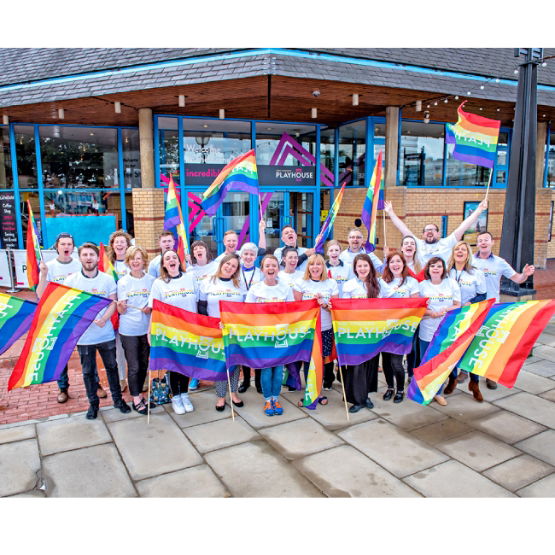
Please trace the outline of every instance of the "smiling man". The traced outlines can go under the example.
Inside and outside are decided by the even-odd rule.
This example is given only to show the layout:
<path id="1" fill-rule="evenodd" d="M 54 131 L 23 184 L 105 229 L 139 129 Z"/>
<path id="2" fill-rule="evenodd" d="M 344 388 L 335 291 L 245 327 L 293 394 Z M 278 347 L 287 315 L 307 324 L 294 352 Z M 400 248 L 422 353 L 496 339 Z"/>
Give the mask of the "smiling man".
<path id="1" fill-rule="evenodd" d="M 279 247 L 274 251 L 274 255 L 281 263 L 282 259 L 282 252 L 285 247 L 291 247 L 295 249 L 298 255 L 298 261 L 297 270 L 301 271 L 305 270 L 307 258 L 316 252 L 313 248 L 308 249 L 303 247 L 297 246 L 298 236 L 296 230 L 291 226 L 286 226 L 282 229 L 281 238 L 284 244 L 284 247 Z"/>
<path id="2" fill-rule="evenodd" d="M 172 232 L 168 231 L 163 231 L 159 237 L 159 242 L 160 254 L 155 257 L 150 263 L 148 269 L 149 274 L 156 278 L 160 277 L 160 267 L 161 257 L 165 252 L 169 250 L 174 249 L 175 244 L 175 240 Z"/>
<path id="3" fill-rule="evenodd" d="M 354 259 L 357 254 L 368 254 L 376 271 L 381 272 L 383 264 L 381 260 L 372 252 L 367 252 L 363 245 L 363 236 L 362 231 L 358 228 L 350 228 L 347 240 L 349 247 L 340 253 L 339 258 L 346 266 L 352 269 Z"/>

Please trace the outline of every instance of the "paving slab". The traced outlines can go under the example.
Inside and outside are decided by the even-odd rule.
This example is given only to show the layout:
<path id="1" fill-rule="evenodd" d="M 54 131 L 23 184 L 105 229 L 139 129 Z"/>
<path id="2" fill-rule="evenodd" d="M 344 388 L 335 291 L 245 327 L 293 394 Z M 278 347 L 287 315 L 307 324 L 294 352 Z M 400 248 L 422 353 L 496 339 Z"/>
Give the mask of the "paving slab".
<path id="1" fill-rule="evenodd" d="M 397 498 L 410 497 L 421 497 L 418 493 L 351 446 L 343 445 L 295 461 L 294 465 L 329 497 L 393 497 Z"/>
<path id="2" fill-rule="evenodd" d="M 555 347 L 555 334 L 549 333 L 544 331 L 538 338 L 536 341 L 536 344 L 546 345 L 550 346 Z"/>
<path id="3" fill-rule="evenodd" d="M 446 453 L 451 457 L 467 465 L 473 469 L 478 471 L 482 471 L 490 467 L 521 454 L 520 451 L 504 443 L 481 432 L 473 431 L 462 436 L 437 444 L 436 447 Z"/>
<path id="4" fill-rule="evenodd" d="M 314 420 L 309 418 L 272 427 L 261 430 L 261 434 L 272 446 L 275 450 L 280 452 L 284 457 L 290 460 L 301 457 L 340 445 L 343 445 L 343 441 L 324 427 Z"/>
<path id="5" fill-rule="evenodd" d="M 547 430 L 537 435 L 516 444 L 515 446 L 533 456 L 554 466 L 555 466 L 555 431 L 551 430 Z"/>
<path id="6" fill-rule="evenodd" d="M 46 498 L 46 494 L 42 491 L 38 490 L 34 489 L 36 490 L 32 490 L 11 496 L 9 497 L 13 498 Z"/>
<path id="7" fill-rule="evenodd" d="M 183 431 L 200 453 L 204 453 L 233 445 L 260 438 L 259 434 L 254 430 L 240 417 L 237 414 L 234 421 L 230 418 L 183 429 Z"/>
<path id="8" fill-rule="evenodd" d="M 182 428 L 188 427 L 215 421 L 226 419 L 231 419 L 231 412 L 228 405 L 225 411 L 221 412 L 215 410 L 216 398 L 215 389 L 195 392 L 190 393 L 190 399 L 196 409 L 192 412 L 181 415 L 174 414 L 171 404 L 165 405 L 166 411 L 177 424 Z"/>
<path id="9" fill-rule="evenodd" d="M 515 383 L 516 387 L 523 391 L 534 394 L 538 394 L 553 389 L 553 380 L 538 375 L 523 369 L 520 372 Z"/>
<path id="10" fill-rule="evenodd" d="M 0 445 L 0 497 L 12 495 L 24 492 L 33 489 L 37 482 L 37 473 L 41 467 L 38 445 L 36 439 L 26 439 L 28 440 L 19 441 Z"/>
<path id="11" fill-rule="evenodd" d="M 125 420 L 108 424 L 111 433 L 130 474 L 134 480 L 138 480 L 200 464 L 203 460 L 181 430 L 166 413 L 151 415 L 149 425 L 146 418 Z"/>
<path id="12" fill-rule="evenodd" d="M 105 444 L 54 454 L 43 459 L 43 475 L 47 485 L 47 497 L 133 497 L 137 495 L 119 454 L 113 444 Z"/>
<path id="13" fill-rule="evenodd" d="M 536 497 L 541 498 L 545 497 L 554 498 L 555 496 L 555 474 L 552 474 L 516 492 L 521 497 Z"/>
<path id="14" fill-rule="evenodd" d="M 497 389 L 492 390 L 487 387 L 485 380 L 481 379 L 479 384 L 482 395 L 486 403 L 491 403 L 496 400 L 510 396 L 520 391 L 517 387 L 509 388 L 499 384 L 498 385 Z M 457 388 L 467 397 L 473 400 L 474 403 L 478 404 L 473 398 L 472 392 L 469 391 L 468 386 L 468 380 Z M 451 398 L 447 395 L 447 399 Z"/>
<path id="15" fill-rule="evenodd" d="M 27 425 L 0 429 L 0 444 L 34 438 L 36 436 L 35 425 Z"/>
<path id="16" fill-rule="evenodd" d="M 526 392 L 522 392 L 510 397 L 495 402 L 495 405 L 551 428 L 555 428 L 555 403 Z"/>
<path id="17" fill-rule="evenodd" d="M 147 418 L 145 416 L 140 414 L 132 409 L 130 413 L 124 414 L 118 409 L 111 407 L 106 407 L 101 409 L 99 414 L 101 415 L 103 420 L 107 423 L 117 422 L 123 420 Z M 163 408 L 158 406 L 151 410 L 151 415 L 158 413 L 163 412 Z M 128 403 L 131 409 L 131 403 Z"/>
<path id="18" fill-rule="evenodd" d="M 555 389 L 553 389 L 544 393 L 540 394 L 540 397 L 550 401 L 555 402 Z"/>
<path id="19" fill-rule="evenodd" d="M 423 441 L 431 445 L 433 445 L 464 434 L 468 432 L 472 429 L 469 425 L 459 420 L 452 418 L 448 418 L 442 421 L 419 428 L 411 431 L 411 436 Z"/>
<path id="20" fill-rule="evenodd" d="M 542 359 L 540 361 L 523 367 L 527 371 L 535 374 L 540 376 L 549 377 L 555 376 L 555 365 L 553 362 Z"/>
<path id="21" fill-rule="evenodd" d="M 111 437 L 105 424 L 101 419 L 88 420 L 81 416 L 74 416 L 61 420 L 56 420 L 40 423 L 36 425 L 39 444 L 43 456 L 50 455 L 54 453 L 110 442 Z"/>
<path id="22" fill-rule="evenodd" d="M 527 455 L 522 455 L 498 465 L 484 472 L 483 475 L 511 491 L 515 491 L 528 485 L 550 474 L 555 471 L 554 467 L 544 462 Z"/>
<path id="23" fill-rule="evenodd" d="M 479 418 L 486 416 L 498 411 L 498 408 L 488 402 L 479 403 L 475 401 L 471 395 L 462 394 L 454 396 L 447 396 L 448 405 L 443 407 L 436 404 L 438 408 L 436 409 L 442 413 L 453 418 L 467 422 Z"/>
<path id="24" fill-rule="evenodd" d="M 493 497 L 513 497 L 513 494 L 480 474 L 457 461 L 451 460 L 415 474 L 404 479 L 405 482 L 425 496 L 433 498 L 438 497 L 470 498 Z"/>
<path id="25" fill-rule="evenodd" d="M 480 430 L 498 438 L 506 443 L 513 444 L 526 438 L 545 430 L 545 427 L 537 423 L 507 411 L 500 411 L 488 416 L 484 417 L 471 422 L 472 426 Z"/>
<path id="26" fill-rule="evenodd" d="M 206 461 L 214 471 L 233 497 L 323 497 L 322 493 L 297 470 L 271 448 L 265 441 L 255 441 L 211 452 L 205 455 Z"/>
<path id="27" fill-rule="evenodd" d="M 351 427 L 337 434 L 343 439 L 358 449 L 397 477 L 403 477 L 439 463 L 445 461 L 448 457 L 439 451 L 416 439 L 382 419 L 378 419 Z"/>
<path id="28" fill-rule="evenodd" d="M 231 496 L 210 468 L 206 464 L 201 465 L 143 480 L 135 483 L 141 497 L 172 498 L 221 498 Z"/>
<path id="29" fill-rule="evenodd" d="M 382 418 L 396 425 L 405 430 L 410 430 L 445 420 L 449 417 L 440 411 L 431 406 L 423 406 L 405 398 L 403 402 L 396 404 L 391 401 L 383 401 L 382 395 L 378 395 L 374 402 L 375 406 L 373 411 Z"/>
<path id="30" fill-rule="evenodd" d="M 534 346 L 534 356 L 545 360 L 550 361 L 555 363 L 555 347 L 550 346 L 546 345 L 539 346 Z"/>

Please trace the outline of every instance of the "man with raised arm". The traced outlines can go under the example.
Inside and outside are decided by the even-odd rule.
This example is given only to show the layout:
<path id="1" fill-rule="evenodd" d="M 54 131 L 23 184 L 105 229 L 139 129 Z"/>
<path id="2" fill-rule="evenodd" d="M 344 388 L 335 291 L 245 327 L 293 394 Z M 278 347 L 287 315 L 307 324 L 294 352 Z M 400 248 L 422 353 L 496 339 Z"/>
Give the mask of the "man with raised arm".
<path id="1" fill-rule="evenodd" d="M 352 269 L 354 259 L 357 254 L 368 254 L 376 271 L 381 272 L 383 268 L 383 262 L 372 252 L 367 252 L 363 245 L 363 235 L 361 229 L 355 227 L 349 230 L 347 241 L 348 241 L 348 248 L 342 251 L 339 258 L 345 265 Z"/>
<path id="2" fill-rule="evenodd" d="M 295 229 L 292 226 L 288 225 L 281 230 L 281 238 L 284 245 L 283 247 L 279 247 L 274 251 L 274 255 L 282 265 L 282 252 L 285 247 L 291 247 L 295 249 L 298 255 L 298 261 L 297 270 L 305 270 L 307 259 L 315 252 L 314 248 L 308 249 L 297 245 L 298 236 Z"/>

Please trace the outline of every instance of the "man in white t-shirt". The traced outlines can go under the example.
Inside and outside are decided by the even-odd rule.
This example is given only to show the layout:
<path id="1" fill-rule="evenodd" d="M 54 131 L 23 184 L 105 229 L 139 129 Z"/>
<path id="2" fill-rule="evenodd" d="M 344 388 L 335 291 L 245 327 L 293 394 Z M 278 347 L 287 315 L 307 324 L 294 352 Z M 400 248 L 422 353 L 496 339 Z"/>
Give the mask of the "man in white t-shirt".
<path id="1" fill-rule="evenodd" d="M 435 256 L 440 256 L 447 264 L 453 248 L 458 241 L 462 240 L 464 234 L 471 226 L 475 224 L 482 212 L 487 209 L 488 204 L 486 200 L 482 200 L 475 211 L 469 216 L 456 228 L 454 232 L 445 238 L 441 238 L 438 226 L 433 223 L 426 224 L 423 229 L 422 235 L 422 239 L 416 238 L 416 236 L 395 213 L 391 202 L 385 201 L 384 209 L 395 226 L 403 236 L 411 236 L 415 238 L 417 246 L 417 255 L 421 264 L 426 264 L 428 260 Z"/>
<path id="2" fill-rule="evenodd" d="M 96 419 L 99 408 L 99 399 L 97 394 L 98 384 L 98 376 L 96 362 L 96 353 L 98 349 L 106 370 L 114 407 L 119 409 L 123 413 L 128 413 L 132 409 L 123 401 L 116 360 L 115 333 L 111 321 L 116 306 L 115 302 L 100 312 L 77 342 L 83 374 L 83 379 L 90 406 L 86 415 L 86 419 Z M 85 243 L 78 248 L 79 258 L 82 266 L 81 271 L 72 274 L 65 279 L 64 285 L 111 299 L 116 301 L 116 283 L 112 277 L 98 270 L 99 250 L 94 243 Z"/>
<path id="3" fill-rule="evenodd" d="M 383 269 L 382 261 L 372 252 L 367 252 L 363 245 L 363 235 L 361 229 L 357 228 L 350 228 L 347 239 L 349 245 L 347 249 L 343 250 L 339 256 L 339 259 L 348 267 L 352 270 L 353 266 L 353 261 L 357 254 L 368 254 L 376 271 L 381 272 Z"/>
<path id="4" fill-rule="evenodd" d="M 287 246 L 295 249 L 299 257 L 297 266 L 297 270 L 304 271 L 308 257 L 315 253 L 314 247 L 309 249 L 297 246 L 297 241 L 298 237 L 295 229 L 291 226 L 286 226 L 282 229 L 281 238 L 284 244 L 284 247 L 279 247 L 273 252 L 281 265 L 282 257 L 282 250 Z"/>
<path id="5" fill-rule="evenodd" d="M 213 260 L 217 265 L 226 254 L 238 254 L 237 249 L 239 241 L 239 238 L 237 234 L 234 230 L 229 230 L 224 233 L 223 240 L 224 251 Z M 263 256 L 266 252 L 265 221 L 260 219 L 259 224 L 259 238 L 257 256 Z"/>
<path id="6" fill-rule="evenodd" d="M 59 256 L 47 262 L 41 261 L 39 265 L 40 270 L 39 281 L 36 291 L 37 296 L 40 300 L 43 294 L 48 282 L 61 283 L 71 274 L 81 270 L 81 263 L 71 256 L 74 249 L 74 240 L 70 233 L 60 233 L 56 239 L 54 247 Z M 66 364 L 57 382 L 58 383 L 59 391 L 57 398 L 58 403 L 66 403 L 69 397 L 68 392 L 69 384 L 68 371 L 68 367 Z"/>
<path id="7" fill-rule="evenodd" d="M 161 257 L 163 253 L 169 250 L 174 249 L 175 245 L 175 240 L 173 235 L 171 231 L 163 231 L 159 237 L 159 245 L 161 253 L 154 258 L 150 263 L 148 269 L 149 274 L 156 278 L 160 277 L 160 267 Z"/>

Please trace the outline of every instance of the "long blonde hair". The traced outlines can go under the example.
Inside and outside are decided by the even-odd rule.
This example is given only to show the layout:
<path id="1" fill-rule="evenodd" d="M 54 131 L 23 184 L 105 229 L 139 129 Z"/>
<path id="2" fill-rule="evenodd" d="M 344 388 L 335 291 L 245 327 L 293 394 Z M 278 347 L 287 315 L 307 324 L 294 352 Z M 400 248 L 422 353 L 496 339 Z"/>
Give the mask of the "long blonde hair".
<path id="1" fill-rule="evenodd" d="M 214 282 L 221 277 L 221 270 L 224 264 L 228 262 L 233 259 L 237 260 L 237 267 L 234 273 L 231 278 L 234 285 L 237 289 L 240 285 L 240 257 L 236 254 L 227 254 L 222 257 L 219 263 L 218 267 L 211 279 L 212 282 Z"/>
<path id="2" fill-rule="evenodd" d="M 458 242 L 453 248 L 447 265 L 447 272 L 451 272 L 451 269 L 455 267 L 454 253 L 455 249 L 462 245 L 465 245 L 467 251 L 467 255 L 464 266 L 463 270 L 471 274 L 473 269 L 472 260 L 472 253 L 470 245 L 466 241 L 462 240 Z"/>
<path id="3" fill-rule="evenodd" d="M 323 270 L 319 281 L 324 281 L 328 279 L 327 269 L 325 263 L 323 256 L 319 254 L 313 254 L 308 258 L 307 265 L 304 272 L 303 280 L 307 280 L 311 279 L 309 270 L 310 266 L 314 265 L 318 260 L 321 262 Z"/>

